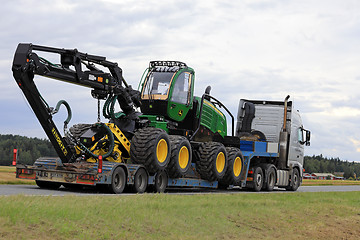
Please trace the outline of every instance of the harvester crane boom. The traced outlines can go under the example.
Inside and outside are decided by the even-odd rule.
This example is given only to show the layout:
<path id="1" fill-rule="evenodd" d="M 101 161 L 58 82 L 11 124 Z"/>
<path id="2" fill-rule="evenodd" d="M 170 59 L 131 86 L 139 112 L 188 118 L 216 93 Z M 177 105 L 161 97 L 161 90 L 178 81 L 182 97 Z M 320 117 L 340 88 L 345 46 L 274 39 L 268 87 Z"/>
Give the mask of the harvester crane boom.
<path id="1" fill-rule="evenodd" d="M 105 99 L 111 95 L 116 95 L 121 108 L 127 116 L 134 113 L 133 105 L 140 106 L 139 93 L 131 88 L 126 82 L 122 75 L 122 69 L 114 62 L 107 61 L 105 57 L 92 55 L 80 52 L 76 49 L 64 49 L 28 44 L 20 43 L 15 53 L 12 67 L 13 75 L 18 85 L 21 89 L 38 119 L 49 139 L 53 145 L 62 162 L 69 162 L 73 160 L 75 156 L 68 142 L 61 135 L 52 119 L 52 115 L 56 112 L 53 108 L 50 108 L 39 92 L 34 82 L 34 76 L 38 75 L 63 81 L 70 83 L 92 88 L 91 95 L 97 99 Z M 60 55 L 60 64 L 54 64 L 47 60 L 41 57 L 35 51 L 53 53 Z M 105 72 L 97 68 L 95 64 L 108 68 L 109 72 Z M 62 100 L 58 103 L 65 105 L 68 110 L 69 117 L 71 114 L 69 108 L 66 102 Z M 83 64 L 88 70 L 82 70 Z M 70 120 L 68 116 L 66 123 Z"/>

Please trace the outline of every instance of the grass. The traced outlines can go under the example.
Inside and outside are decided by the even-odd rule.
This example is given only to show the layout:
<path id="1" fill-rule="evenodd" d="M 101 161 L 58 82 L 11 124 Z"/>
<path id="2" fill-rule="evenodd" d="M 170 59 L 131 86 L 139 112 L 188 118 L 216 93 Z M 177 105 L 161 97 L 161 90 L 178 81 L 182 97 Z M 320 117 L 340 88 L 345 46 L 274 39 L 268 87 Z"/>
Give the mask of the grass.
<path id="1" fill-rule="evenodd" d="M 273 239 L 277 238 L 296 239 L 356 239 L 360 234 L 360 192 L 337 192 L 335 193 L 245 194 L 203 195 L 182 196 L 162 194 L 148 194 L 128 196 L 69 196 L 61 197 L 18 196 L 0 197 L 0 239 L 173 239 Z"/>
<path id="2" fill-rule="evenodd" d="M 360 234 L 360 192 L 338 192 L 336 193 L 242 194 L 179 196 L 160 194 L 148 194 L 129 196 L 74 196 L 56 197 L 24 196 L 23 195 L 0 197 L 0 239 L 132 239 L 136 238 L 143 239 L 268 239 L 280 238 L 295 239 L 301 238 L 310 239 L 356 239 Z M 0 184 L 34 184 L 34 181 L 15 179 L 15 167 L 6 167 L 0 166 Z M 356 181 L 304 180 L 303 185 L 307 186 L 316 185 L 347 185 L 360 184 Z"/>
<path id="3" fill-rule="evenodd" d="M 0 184 L 28 184 L 32 185 L 35 184 L 35 181 L 29 180 L 17 179 L 15 174 L 16 168 L 13 166 L 0 166 Z"/>
<path id="4" fill-rule="evenodd" d="M 7 172 L 7 173 L 11 172 L 14 173 L 16 169 L 15 166 L 0 166 L 0 173 Z"/>
<path id="5" fill-rule="evenodd" d="M 326 180 L 308 179 L 303 179 L 302 187 L 303 186 L 327 186 L 334 185 L 338 186 L 347 185 L 360 185 L 360 181 L 348 180 Z"/>

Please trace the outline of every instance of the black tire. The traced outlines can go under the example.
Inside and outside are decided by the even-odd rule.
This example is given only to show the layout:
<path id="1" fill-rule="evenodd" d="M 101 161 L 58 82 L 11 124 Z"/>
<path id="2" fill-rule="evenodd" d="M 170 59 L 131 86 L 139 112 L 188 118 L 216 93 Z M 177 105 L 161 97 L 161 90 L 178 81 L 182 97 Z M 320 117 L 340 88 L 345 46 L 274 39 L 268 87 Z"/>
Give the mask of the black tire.
<path id="1" fill-rule="evenodd" d="M 134 135 L 131 142 L 130 153 L 131 158 L 131 162 L 137 164 L 143 164 L 146 168 L 150 174 L 154 174 L 158 171 L 165 170 L 170 160 L 171 151 L 170 146 L 171 146 L 169 138 L 167 134 L 164 130 L 157 128 L 144 128 L 138 130 Z"/>
<path id="2" fill-rule="evenodd" d="M 36 184 L 41 188 L 46 189 L 56 190 L 62 185 L 61 183 L 46 181 L 39 180 L 35 180 Z"/>
<path id="3" fill-rule="evenodd" d="M 264 178 L 263 171 L 261 167 L 256 167 L 254 171 L 253 180 L 253 190 L 257 192 L 259 192 L 262 188 L 264 182 Z"/>
<path id="4" fill-rule="evenodd" d="M 223 178 L 226 172 L 227 166 L 227 155 L 226 150 L 223 144 L 216 142 L 207 142 L 201 144 L 199 148 L 199 152 L 200 158 L 197 164 L 197 170 L 200 174 L 202 178 L 211 181 L 219 180 Z"/>
<path id="5" fill-rule="evenodd" d="M 244 138 L 252 136 L 251 133 L 245 132 L 240 132 L 239 135 L 240 138 Z"/>
<path id="6" fill-rule="evenodd" d="M 226 148 L 226 149 L 228 156 L 228 165 L 226 173 L 224 177 L 220 182 L 219 186 L 221 185 L 225 186 L 234 185 L 238 185 L 240 182 L 243 169 L 244 158 L 239 148 L 230 147 L 228 148 Z"/>
<path id="7" fill-rule="evenodd" d="M 143 168 L 139 168 L 135 174 L 134 179 L 134 183 L 132 187 L 133 191 L 137 193 L 144 193 L 146 190 L 148 183 L 148 175 L 145 169 Z"/>
<path id="8" fill-rule="evenodd" d="M 259 141 L 266 141 L 266 137 L 264 133 L 260 131 L 254 130 L 255 131 L 251 131 L 251 135 L 252 135 Z"/>
<path id="9" fill-rule="evenodd" d="M 69 130 L 72 135 L 76 138 L 81 138 L 79 137 L 83 134 L 94 125 L 92 124 L 76 124 L 72 126 Z"/>
<path id="10" fill-rule="evenodd" d="M 169 137 L 171 144 L 171 155 L 169 164 L 167 168 L 168 173 L 171 178 L 178 178 L 184 176 L 189 169 L 191 164 L 192 158 L 192 151 L 191 146 L 189 142 L 185 137 L 181 136 L 174 135 L 170 135 Z"/>
<path id="11" fill-rule="evenodd" d="M 273 191 L 274 187 L 275 187 L 276 179 L 276 171 L 274 165 L 270 164 L 272 165 L 268 165 L 268 166 L 265 172 L 266 172 L 266 176 L 265 178 L 266 180 L 264 182 L 263 189 L 267 191 Z"/>
<path id="12" fill-rule="evenodd" d="M 300 183 L 300 174 L 298 169 L 296 168 L 294 168 L 293 171 L 291 178 L 290 186 L 286 187 L 286 190 L 291 191 L 297 191 L 298 187 L 299 189 Z"/>
<path id="13" fill-rule="evenodd" d="M 155 177 L 154 192 L 158 193 L 162 193 L 165 192 L 166 189 L 168 184 L 168 176 L 166 172 L 165 171 L 161 171 L 157 173 Z"/>
<path id="14" fill-rule="evenodd" d="M 119 194 L 123 192 L 126 185 L 126 175 L 124 169 L 121 167 L 117 167 L 114 171 L 112 175 L 111 183 L 109 186 L 109 191 L 112 193 Z"/>

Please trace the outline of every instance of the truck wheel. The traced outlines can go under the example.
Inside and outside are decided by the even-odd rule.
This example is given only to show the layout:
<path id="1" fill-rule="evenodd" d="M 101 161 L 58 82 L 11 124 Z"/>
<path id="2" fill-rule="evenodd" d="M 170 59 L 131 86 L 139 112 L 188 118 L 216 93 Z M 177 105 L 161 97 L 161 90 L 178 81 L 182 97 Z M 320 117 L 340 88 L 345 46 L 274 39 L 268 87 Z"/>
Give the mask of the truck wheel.
<path id="1" fill-rule="evenodd" d="M 164 130 L 157 128 L 144 128 L 138 130 L 134 135 L 131 142 L 130 153 L 132 163 L 145 165 L 146 168 L 149 173 L 152 174 L 156 173 L 157 171 L 164 170 L 167 166 L 170 160 L 170 142 L 169 138 L 167 134 Z"/>
<path id="2" fill-rule="evenodd" d="M 168 184 L 168 177 L 166 172 L 165 171 L 161 171 L 157 173 L 155 177 L 155 183 L 154 187 L 155 192 L 159 193 L 163 193 L 165 191 Z"/>
<path id="3" fill-rule="evenodd" d="M 56 190 L 62 185 L 61 183 L 46 181 L 39 180 L 35 180 L 36 184 L 41 188 L 46 189 Z"/>
<path id="4" fill-rule="evenodd" d="M 268 165 L 268 167 L 265 172 L 266 172 L 266 182 L 264 182 L 264 184 L 263 189 L 267 191 L 273 191 L 274 187 L 275 187 L 276 179 L 276 173 L 275 169 L 273 165 Z"/>
<path id="5" fill-rule="evenodd" d="M 197 164 L 197 168 L 202 178 L 211 181 L 219 180 L 223 178 L 226 172 L 227 166 L 227 155 L 226 150 L 223 144 L 216 142 L 207 142 L 200 145 L 199 150 L 200 158 Z"/>
<path id="6" fill-rule="evenodd" d="M 236 185 L 240 183 L 243 166 L 244 158 L 239 148 L 230 147 L 232 148 L 226 148 L 226 150 L 228 154 L 228 167 L 225 175 L 223 179 L 221 180 L 219 185 Z"/>
<path id="7" fill-rule="evenodd" d="M 254 191 L 259 192 L 262 188 L 264 179 L 263 172 L 261 168 L 262 167 L 256 167 L 254 172 L 253 183 L 253 187 Z"/>
<path id="8" fill-rule="evenodd" d="M 123 192 L 126 185 L 126 177 L 124 169 L 121 167 L 117 167 L 114 171 L 112 175 L 111 184 L 109 185 L 109 189 L 111 193 L 119 194 Z"/>
<path id="9" fill-rule="evenodd" d="M 297 190 L 300 185 L 300 176 L 299 172 L 297 168 L 294 168 L 293 171 L 293 175 L 292 173 L 291 179 L 290 186 L 286 187 L 286 190 L 291 191 L 297 191 Z"/>
<path id="10" fill-rule="evenodd" d="M 134 179 L 134 184 L 132 187 L 134 192 L 139 193 L 144 193 L 146 190 L 148 183 L 148 176 L 146 170 L 143 168 L 139 168 L 135 174 Z"/>
<path id="11" fill-rule="evenodd" d="M 171 155 L 169 164 L 167 169 L 170 177 L 175 178 L 181 177 L 186 174 L 191 164 L 192 158 L 192 153 L 191 146 L 189 142 L 186 138 L 182 136 L 170 135 L 169 138 L 170 138 L 171 146 Z"/>

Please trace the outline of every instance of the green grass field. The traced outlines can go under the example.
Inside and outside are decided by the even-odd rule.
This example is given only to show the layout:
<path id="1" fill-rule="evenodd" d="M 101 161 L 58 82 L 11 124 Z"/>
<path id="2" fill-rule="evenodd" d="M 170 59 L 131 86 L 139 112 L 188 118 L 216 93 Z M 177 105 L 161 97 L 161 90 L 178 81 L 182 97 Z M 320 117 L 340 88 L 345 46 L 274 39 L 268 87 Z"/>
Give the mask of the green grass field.
<path id="1" fill-rule="evenodd" d="M 0 197 L 0 239 L 276 239 L 357 239 L 360 235 L 360 192 L 338 192 L 337 193 L 241 194 L 192 195 L 180 196 L 164 194 L 148 194 L 128 196 L 115 195 L 109 196 L 66 196 L 62 197 L 16 196 Z"/>
<path id="2" fill-rule="evenodd" d="M 72 196 L 56 197 L 24 196 L 23 195 L 0 197 L 0 239 L 161 239 L 272 239 L 277 238 L 296 239 L 300 238 L 311 239 L 357 239 L 360 234 L 360 192 L 342 192 L 338 193 L 239 194 L 178 196 L 163 194 L 148 194 L 128 196 L 115 195 L 103 196 Z M 15 179 L 15 167 L 0 167 L 0 184 L 34 184 L 34 181 Z M 346 185 L 359 183 L 355 181 L 304 180 L 303 185 Z"/>

